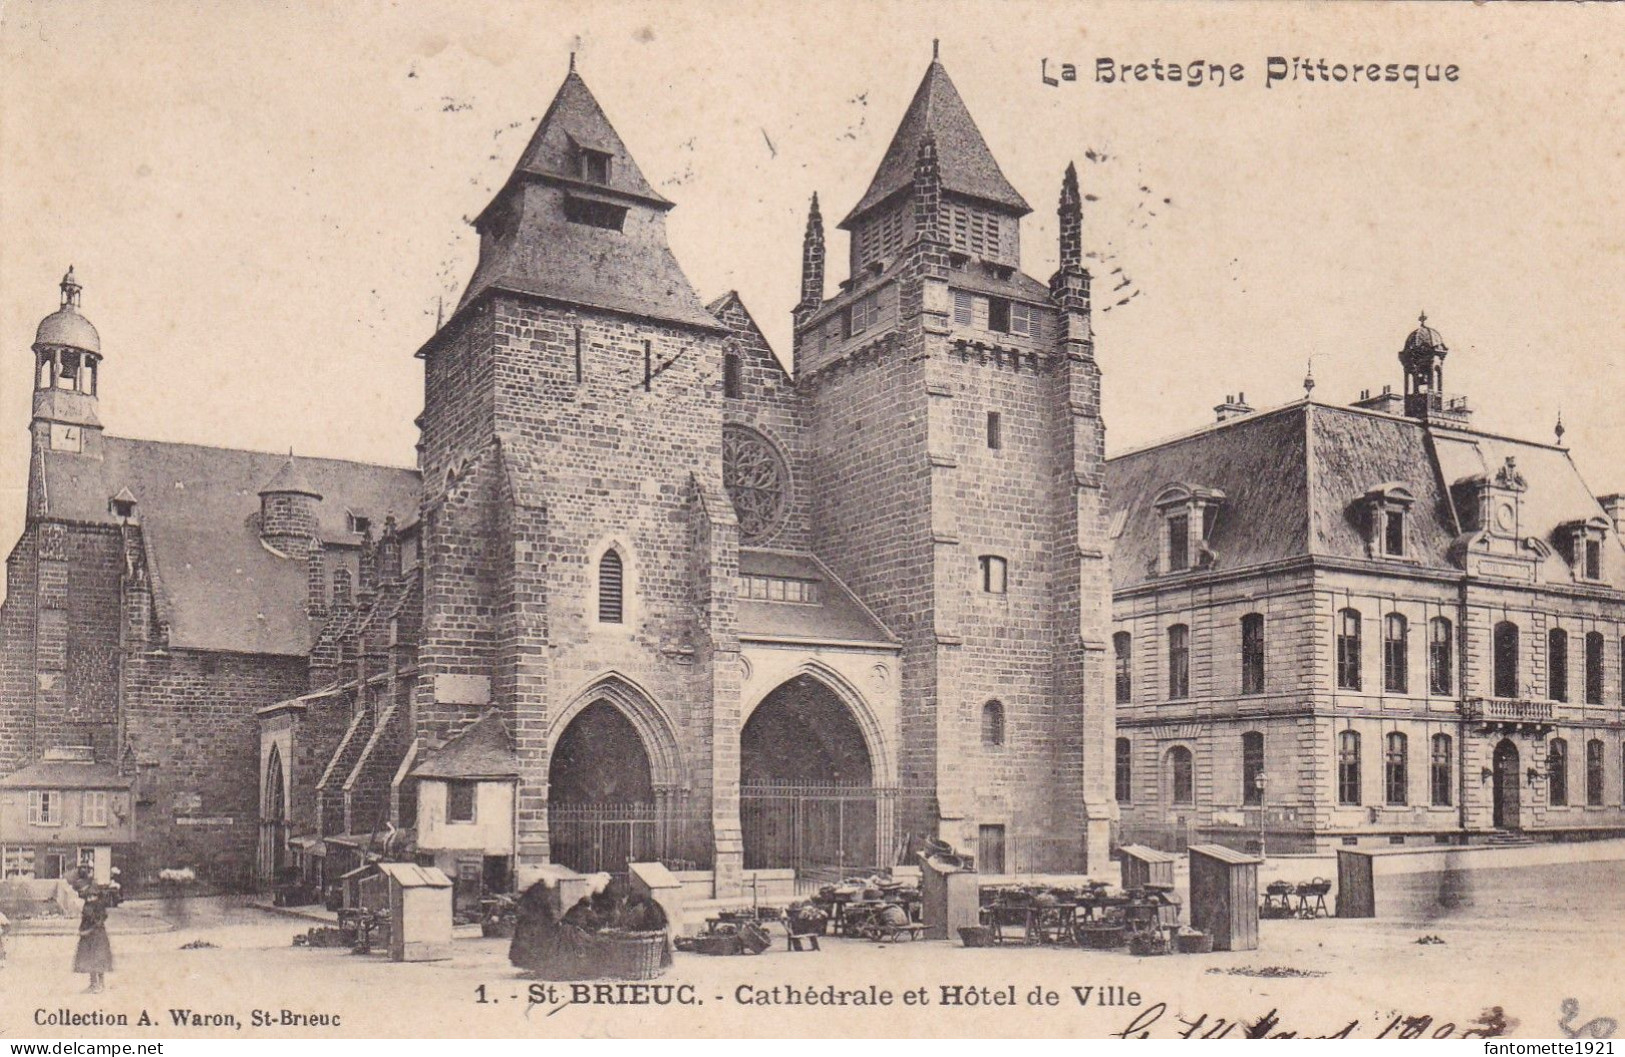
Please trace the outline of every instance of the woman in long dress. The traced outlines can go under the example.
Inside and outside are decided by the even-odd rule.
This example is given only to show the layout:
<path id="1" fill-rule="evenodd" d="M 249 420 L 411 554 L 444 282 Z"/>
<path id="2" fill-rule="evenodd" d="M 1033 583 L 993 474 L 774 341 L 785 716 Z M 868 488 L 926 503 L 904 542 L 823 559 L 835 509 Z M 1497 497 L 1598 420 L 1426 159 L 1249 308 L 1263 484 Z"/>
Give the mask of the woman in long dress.
<path id="1" fill-rule="evenodd" d="M 88 993 L 101 993 L 105 988 L 105 974 L 113 970 L 113 956 L 106 928 L 107 905 L 100 892 L 93 889 L 86 893 L 79 930 L 79 938 L 73 965 L 74 972 L 88 974 L 90 978 Z"/>

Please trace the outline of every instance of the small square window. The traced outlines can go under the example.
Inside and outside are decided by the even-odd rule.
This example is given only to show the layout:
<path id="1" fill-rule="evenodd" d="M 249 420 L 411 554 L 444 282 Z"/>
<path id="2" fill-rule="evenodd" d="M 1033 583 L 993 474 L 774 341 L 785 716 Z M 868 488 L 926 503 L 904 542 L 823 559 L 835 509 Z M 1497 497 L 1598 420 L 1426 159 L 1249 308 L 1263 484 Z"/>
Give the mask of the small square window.
<path id="1" fill-rule="evenodd" d="M 992 555 L 983 555 L 979 560 L 981 568 L 982 588 L 985 593 L 1002 595 L 1007 593 L 1007 562 L 1005 558 Z"/>
<path id="2" fill-rule="evenodd" d="M 1012 303 L 1010 317 L 1010 332 L 1021 335 L 1036 335 L 1038 331 L 1038 313 L 1035 307 L 1022 303 Z"/>
<path id="3" fill-rule="evenodd" d="M 609 183 L 611 172 L 611 156 L 607 153 L 586 149 L 580 151 L 580 174 L 583 179 L 596 183 L 605 184 Z"/>
<path id="4" fill-rule="evenodd" d="M 986 420 L 986 441 L 988 449 L 997 450 L 1002 449 L 1002 420 L 1000 412 L 988 412 Z"/>
<path id="5" fill-rule="evenodd" d="M 452 782 L 447 785 L 447 822 L 452 823 L 471 823 L 475 821 L 476 811 L 476 803 L 475 799 L 476 783 L 470 782 Z"/>

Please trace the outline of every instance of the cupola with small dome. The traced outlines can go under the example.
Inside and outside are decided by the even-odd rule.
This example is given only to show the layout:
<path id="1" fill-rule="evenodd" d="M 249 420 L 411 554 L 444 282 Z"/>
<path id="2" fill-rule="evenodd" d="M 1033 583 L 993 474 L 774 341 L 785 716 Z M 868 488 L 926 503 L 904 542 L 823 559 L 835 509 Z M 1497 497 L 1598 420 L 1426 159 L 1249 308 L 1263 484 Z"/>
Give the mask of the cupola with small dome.
<path id="1" fill-rule="evenodd" d="M 1404 414 L 1411 418 L 1466 421 L 1471 414 L 1464 397 L 1445 396 L 1443 385 L 1443 361 L 1450 351 L 1438 330 L 1429 326 L 1426 312 L 1419 314 L 1418 326 L 1409 334 L 1399 354 L 1405 377 Z"/>
<path id="2" fill-rule="evenodd" d="M 40 320 L 34 341 L 35 377 L 33 404 L 33 429 L 37 444 L 55 450 L 94 454 L 101 426 L 97 411 L 97 397 L 102 354 L 98 330 L 81 311 L 82 287 L 70 266 L 60 283 L 61 299 L 58 309 Z"/>

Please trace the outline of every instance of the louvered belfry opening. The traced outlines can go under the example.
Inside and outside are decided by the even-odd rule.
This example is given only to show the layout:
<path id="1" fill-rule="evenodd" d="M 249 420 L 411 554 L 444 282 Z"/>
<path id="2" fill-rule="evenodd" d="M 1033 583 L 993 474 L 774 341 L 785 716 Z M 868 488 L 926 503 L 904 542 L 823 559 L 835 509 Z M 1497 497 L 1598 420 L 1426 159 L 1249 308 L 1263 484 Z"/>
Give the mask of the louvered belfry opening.
<path id="1" fill-rule="evenodd" d="M 599 595 L 598 602 L 600 623 L 623 623 L 623 563 L 620 554 L 612 549 L 605 553 L 599 563 Z"/>

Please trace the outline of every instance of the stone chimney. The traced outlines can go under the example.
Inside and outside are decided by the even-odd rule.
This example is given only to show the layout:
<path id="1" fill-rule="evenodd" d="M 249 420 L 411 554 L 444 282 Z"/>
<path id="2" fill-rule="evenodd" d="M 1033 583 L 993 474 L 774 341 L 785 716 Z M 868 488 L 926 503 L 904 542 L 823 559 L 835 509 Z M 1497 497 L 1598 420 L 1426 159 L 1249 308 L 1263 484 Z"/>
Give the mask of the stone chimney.
<path id="1" fill-rule="evenodd" d="M 1234 396 L 1226 395 L 1224 402 L 1214 408 L 1217 422 L 1223 422 L 1250 414 L 1255 410 L 1245 402 L 1245 393 L 1240 393 Z"/>
<path id="2" fill-rule="evenodd" d="M 1599 502 L 1607 515 L 1611 520 L 1615 528 L 1616 534 L 1625 534 L 1625 494 L 1616 493 L 1599 497 Z"/>

